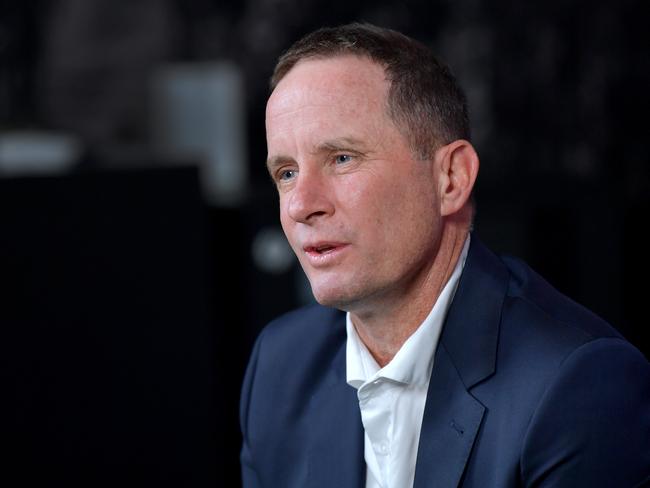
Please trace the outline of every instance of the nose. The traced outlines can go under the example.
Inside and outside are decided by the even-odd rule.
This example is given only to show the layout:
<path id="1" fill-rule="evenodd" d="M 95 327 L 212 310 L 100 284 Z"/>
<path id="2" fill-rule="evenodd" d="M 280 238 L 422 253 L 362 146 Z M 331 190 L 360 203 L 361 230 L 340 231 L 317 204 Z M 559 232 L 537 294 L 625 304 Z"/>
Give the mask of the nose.
<path id="1" fill-rule="evenodd" d="M 294 187 L 290 192 L 286 203 L 289 217 L 294 221 L 307 224 L 311 224 L 323 217 L 330 215 L 334 213 L 334 206 L 330 194 L 328 184 L 325 177 L 316 171 L 304 170 L 298 173 Z"/>

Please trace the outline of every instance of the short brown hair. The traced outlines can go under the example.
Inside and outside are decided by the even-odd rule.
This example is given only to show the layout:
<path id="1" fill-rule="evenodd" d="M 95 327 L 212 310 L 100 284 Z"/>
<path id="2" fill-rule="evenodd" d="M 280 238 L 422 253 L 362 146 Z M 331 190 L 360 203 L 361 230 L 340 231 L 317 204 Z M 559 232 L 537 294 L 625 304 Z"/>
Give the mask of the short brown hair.
<path id="1" fill-rule="evenodd" d="M 271 89 L 275 88 L 282 78 L 301 60 L 313 58 L 326 58 L 349 54 L 366 57 L 382 66 L 391 85 L 388 96 L 388 114 L 409 140 L 414 154 L 423 159 L 429 159 L 437 147 L 459 139 L 470 140 L 469 116 L 465 94 L 447 66 L 435 57 L 426 46 L 396 31 L 368 24 L 355 23 L 336 27 L 321 28 L 305 36 L 292 45 L 279 59 L 271 79 Z"/>

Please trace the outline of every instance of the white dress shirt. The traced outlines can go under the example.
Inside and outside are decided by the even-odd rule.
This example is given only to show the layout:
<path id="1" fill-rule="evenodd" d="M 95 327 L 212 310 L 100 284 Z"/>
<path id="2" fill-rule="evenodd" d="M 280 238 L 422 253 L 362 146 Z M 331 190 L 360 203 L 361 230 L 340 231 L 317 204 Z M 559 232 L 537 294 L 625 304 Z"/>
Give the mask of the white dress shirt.
<path id="1" fill-rule="evenodd" d="M 415 331 L 405 342 L 391 361 L 381 369 L 359 337 L 348 313 L 346 319 L 347 336 L 346 355 L 347 383 L 356 388 L 365 433 L 364 454 L 367 467 L 366 488 L 408 488 L 413 486 L 420 431 L 434 356 L 446 314 L 456 289 L 466 258 L 470 239 L 468 235 L 458 261 L 449 279 L 429 314 Z"/>

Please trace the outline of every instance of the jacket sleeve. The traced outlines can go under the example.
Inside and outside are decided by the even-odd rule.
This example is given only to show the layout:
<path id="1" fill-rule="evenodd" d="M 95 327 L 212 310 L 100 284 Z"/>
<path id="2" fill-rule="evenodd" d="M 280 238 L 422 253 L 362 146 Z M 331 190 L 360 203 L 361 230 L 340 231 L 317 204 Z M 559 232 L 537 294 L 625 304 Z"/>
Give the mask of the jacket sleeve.
<path id="1" fill-rule="evenodd" d="M 243 383 L 240 401 L 240 426 L 243 438 L 240 459 L 242 474 L 242 484 L 243 488 L 261 488 L 262 486 L 254 459 L 254 452 L 251 441 L 249 424 L 251 419 L 252 402 L 253 398 L 261 340 L 262 340 L 262 333 L 256 341 L 248 364 Z"/>
<path id="2" fill-rule="evenodd" d="M 545 393 L 530 422 L 524 441 L 520 466 L 523 485 L 529 487 L 577 488 L 582 487 L 630 487 L 639 486 L 650 477 L 650 365 L 641 353 L 625 341 L 615 338 L 596 339 L 581 346 L 565 359 L 555 379 Z"/>

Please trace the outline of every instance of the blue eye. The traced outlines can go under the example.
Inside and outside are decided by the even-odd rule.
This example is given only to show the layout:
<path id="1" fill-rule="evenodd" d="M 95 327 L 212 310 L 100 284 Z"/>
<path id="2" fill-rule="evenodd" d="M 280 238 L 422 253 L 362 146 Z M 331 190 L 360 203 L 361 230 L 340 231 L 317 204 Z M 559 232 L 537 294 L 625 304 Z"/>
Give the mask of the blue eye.
<path id="1" fill-rule="evenodd" d="M 345 154 L 340 154 L 342 155 L 337 155 L 335 158 L 336 163 L 339 164 L 344 164 L 349 162 L 352 160 L 352 156 Z"/>
<path id="2" fill-rule="evenodd" d="M 292 170 L 284 170 L 279 173 L 279 180 L 284 181 L 290 180 L 290 179 L 294 178 L 297 172 L 298 171 Z"/>

